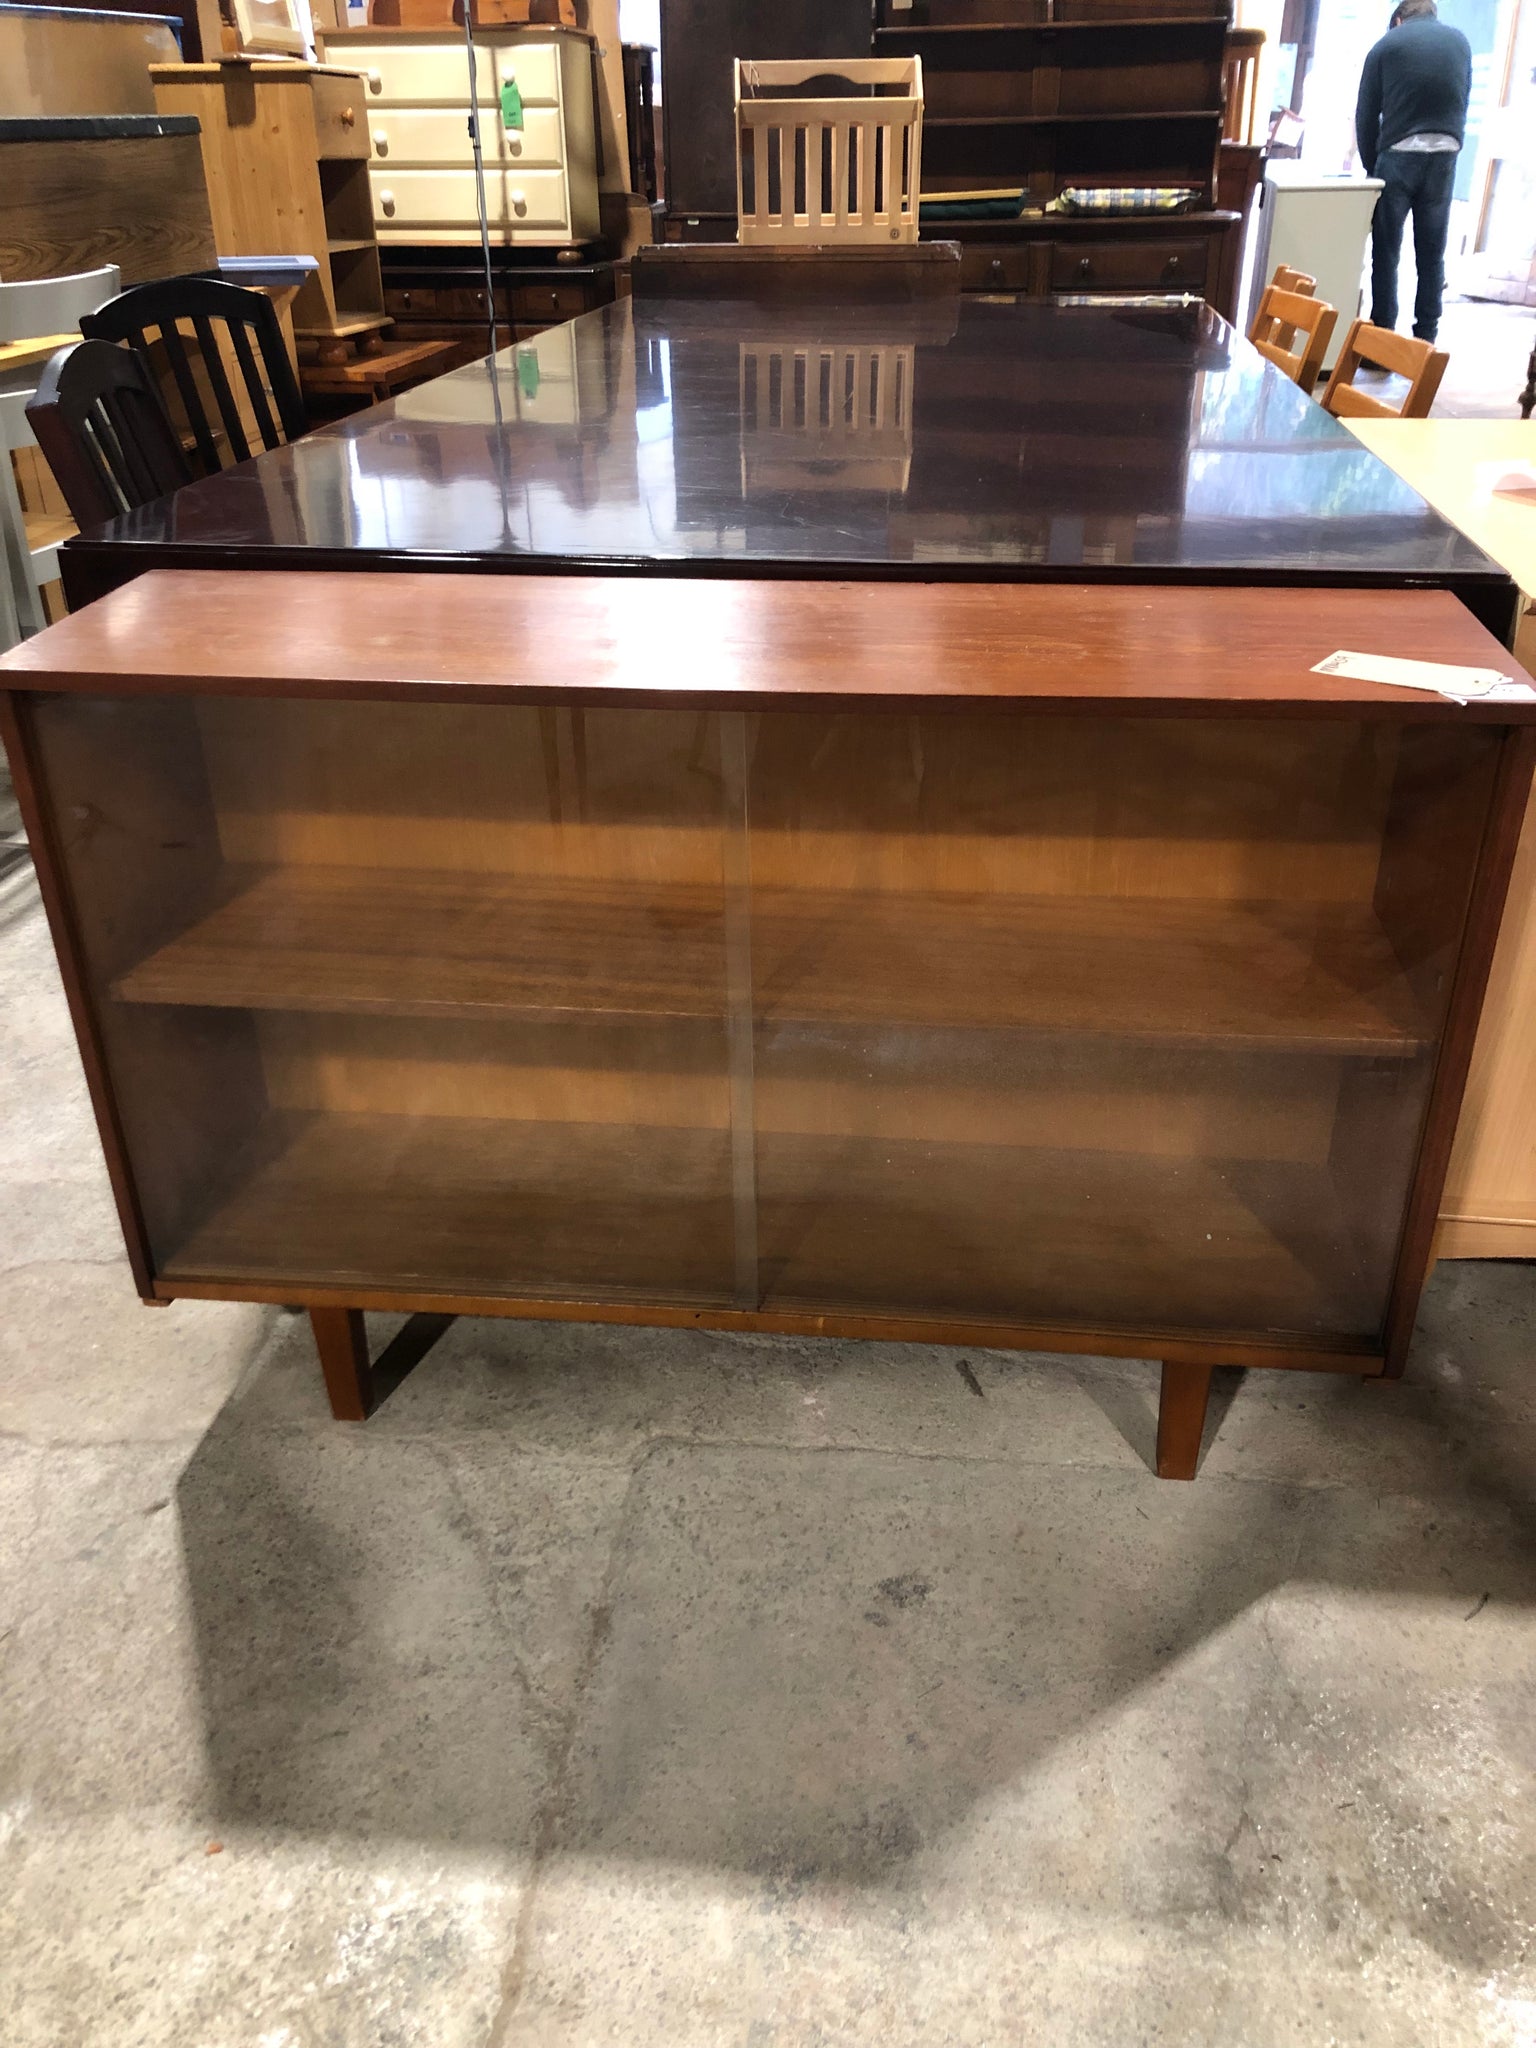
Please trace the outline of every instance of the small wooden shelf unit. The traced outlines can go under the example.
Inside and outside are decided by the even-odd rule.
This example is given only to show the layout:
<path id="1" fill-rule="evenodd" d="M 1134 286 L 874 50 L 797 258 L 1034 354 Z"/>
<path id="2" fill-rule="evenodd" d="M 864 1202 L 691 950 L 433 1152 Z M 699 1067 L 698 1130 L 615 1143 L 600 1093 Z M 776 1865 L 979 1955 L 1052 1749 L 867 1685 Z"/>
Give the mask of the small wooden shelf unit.
<path id="1" fill-rule="evenodd" d="M 1395 1375 L 1404 1362 L 1533 758 L 1532 706 L 1470 706 L 1315 675 L 1312 664 L 1342 645 L 1485 665 L 1506 657 L 1446 593 L 157 571 L 7 655 L 5 726 L 141 1294 L 300 1302 L 311 1308 L 337 1414 L 362 1417 L 378 1395 L 361 1333 L 364 1308 L 666 1322 L 1120 1353 L 1164 1362 L 1160 1471 L 1193 1476 L 1211 1368 L 1228 1363 Z"/>

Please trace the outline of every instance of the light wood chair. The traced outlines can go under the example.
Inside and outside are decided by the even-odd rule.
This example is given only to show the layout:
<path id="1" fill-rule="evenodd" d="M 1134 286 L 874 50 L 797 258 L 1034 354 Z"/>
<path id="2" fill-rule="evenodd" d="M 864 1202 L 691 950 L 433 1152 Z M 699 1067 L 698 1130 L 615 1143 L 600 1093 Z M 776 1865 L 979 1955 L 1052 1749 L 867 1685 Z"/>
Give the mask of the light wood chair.
<path id="1" fill-rule="evenodd" d="M 1309 294 L 1288 291 L 1273 283 L 1265 290 L 1248 336 L 1252 344 L 1270 362 L 1307 393 L 1314 391 L 1337 320 L 1337 309 Z"/>
<path id="2" fill-rule="evenodd" d="M 1272 285 L 1281 290 L 1302 295 L 1314 295 L 1316 291 L 1316 280 L 1314 276 L 1284 264 L 1278 264 L 1271 280 Z"/>
<path id="3" fill-rule="evenodd" d="M 1428 415 L 1449 361 L 1449 355 L 1429 342 L 1404 336 L 1357 319 L 1352 325 L 1322 399 L 1323 407 L 1337 417 L 1423 418 Z M 1406 394 L 1398 405 L 1368 395 L 1354 388 L 1353 379 L 1363 364 L 1386 371 L 1408 381 Z"/>

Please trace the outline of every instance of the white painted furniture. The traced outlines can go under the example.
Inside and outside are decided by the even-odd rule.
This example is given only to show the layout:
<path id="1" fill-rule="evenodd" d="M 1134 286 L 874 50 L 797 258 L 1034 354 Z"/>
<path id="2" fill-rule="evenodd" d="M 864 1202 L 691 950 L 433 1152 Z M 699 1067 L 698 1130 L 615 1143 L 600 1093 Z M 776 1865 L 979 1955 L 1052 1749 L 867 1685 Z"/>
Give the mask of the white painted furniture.
<path id="1" fill-rule="evenodd" d="M 594 240 L 600 232 L 594 52 L 591 36 L 570 29 L 475 29 L 475 89 L 485 166 L 488 220 L 493 241 L 500 246 L 558 246 Z M 380 244 L 460 244 L 479 240 L 479 214 L 468 122 L 469 64 L 461 32 L 370 28 L 317 30 L 327 60 L 364 74 L 375 226 Z M 514 84 L 522 115 L 506 119 L 505 88 Z"/>
<path id="2" fill-rule="evenodd" d="M 1323 176 L 1295 161 L 1277 160 L 1266 165 L 1259 217 L 1258 240 L 1247 324 L 1251 325 L 1264 289 L 1277 264 L 1284 264 L 1316 278 L 1316 296 L 1338 309 L 1334 348 L 1340 346 L 1362 308 L 1362 286 L 1372 217 L 1383 180 L 1354 173 Z"/>
<path id="3" fill-rule="evenodd" d="M 918 241 L 923 109 L 922 59 L 911 57 L 804 61 L 735 61 L 735 106 L 737 149 L 738 239 L 743 245 L 807 247 L 854 244 L 914 244 Z M 848 88 L 844 97 L 804 97 L 805 86 L 837 82 Z"/>

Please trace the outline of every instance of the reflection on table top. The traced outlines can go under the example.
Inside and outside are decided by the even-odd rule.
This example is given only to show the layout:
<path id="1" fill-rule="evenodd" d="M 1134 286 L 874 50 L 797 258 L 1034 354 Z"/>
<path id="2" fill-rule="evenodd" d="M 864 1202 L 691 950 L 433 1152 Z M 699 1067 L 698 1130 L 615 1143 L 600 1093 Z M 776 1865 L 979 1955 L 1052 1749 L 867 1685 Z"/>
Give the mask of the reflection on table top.
<path id="1" fill-rule="evenodd" d="M 1527 596 L 1536 596 L 1536 495 L 1518 497 L 1493 495 L 1486 472 L 1496 465 L 1536 464 L 1536 419 L 1428 419 L 1417 420 L 1355 419 L 1348 423 L 1358 438 L 1505 569 Z"/>
<path id="2" fill-rule="evenodd" d="M 1201 306 L 1043 305 L 969 298 L 933 308 L 789 308 L 622 301 L 129 515 L 78 547 L 124 546 L 191 564 L 378 559 L 773 571 L 776 567 L 923 576 L 1141 573 L 1160 580 L 1234 572 L 1285 579 L 1505 579 L 1403 481 Z"/>

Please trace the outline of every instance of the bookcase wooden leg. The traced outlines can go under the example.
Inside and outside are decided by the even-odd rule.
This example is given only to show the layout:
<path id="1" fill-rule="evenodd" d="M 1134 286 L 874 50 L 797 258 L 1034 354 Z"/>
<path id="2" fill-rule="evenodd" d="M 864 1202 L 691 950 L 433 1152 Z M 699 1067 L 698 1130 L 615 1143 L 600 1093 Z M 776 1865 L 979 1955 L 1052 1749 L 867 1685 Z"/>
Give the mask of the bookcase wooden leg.
<path id="1" fill-rule="evenodd" d="M 1196 1475 L 1207 1410 L 1213 1367 L 1165 1362 L 1162 1367 L 1156 1461 L 1157 1476 L 1166 1479 L 1193 1480 Z"/>
<path id="2" fill-rule="evenodd" d="M 358 1422 L 365 1421 L 375 1405 L 372 1369 L 369 1361 L 363 1313 L 359 1310 L 327 1307 L 310 1309 L 311 1324 L 334 1418 Z"/>

